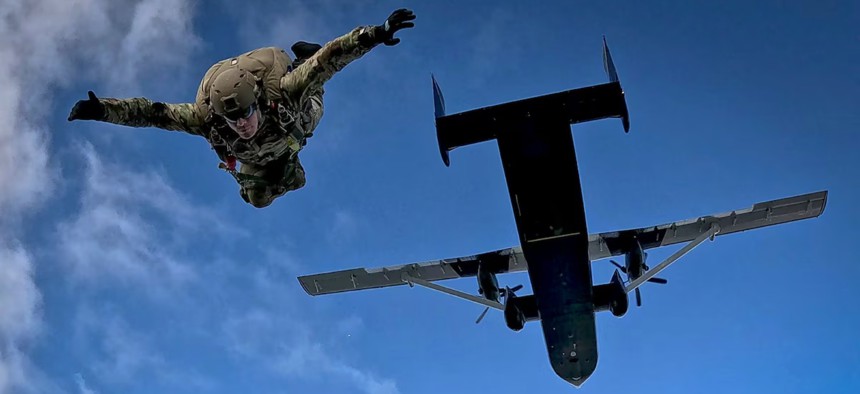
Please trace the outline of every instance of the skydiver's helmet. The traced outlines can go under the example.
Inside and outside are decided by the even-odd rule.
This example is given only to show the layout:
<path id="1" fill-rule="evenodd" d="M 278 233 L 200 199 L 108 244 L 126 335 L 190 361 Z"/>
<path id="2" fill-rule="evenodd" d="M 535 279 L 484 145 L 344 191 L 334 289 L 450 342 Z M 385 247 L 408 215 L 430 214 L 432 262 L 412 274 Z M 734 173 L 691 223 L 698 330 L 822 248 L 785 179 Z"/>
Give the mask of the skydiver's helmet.
<path id="1" fill-rule="evenodd" d="M 258 86 L 256 77 L 249 71 L 236 67 L 231 67 L 218 75 L 211 83 L 209 95 L 209 102 L 214 113 L 223 117 L 229 122 L 235 123 L 238 119 L 250 117 L 257 109 L 257 102 L 260 90 Z"/>

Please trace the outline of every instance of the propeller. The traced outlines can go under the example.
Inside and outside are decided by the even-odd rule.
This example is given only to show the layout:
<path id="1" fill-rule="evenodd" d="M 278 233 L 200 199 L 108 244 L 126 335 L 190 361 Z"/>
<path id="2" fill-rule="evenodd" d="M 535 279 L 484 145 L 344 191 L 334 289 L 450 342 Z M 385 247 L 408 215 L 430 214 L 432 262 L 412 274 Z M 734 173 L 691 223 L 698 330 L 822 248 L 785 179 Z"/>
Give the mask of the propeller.
<path id="1" fill-rule="evenodd" d="M 515 297 L 515 292 L 518 291 L 523 288 L 523 285 L 518 285 L 513 288 L 510 288 L 506 287 L 504 291 L 501 292 L 501 295 L 506 296 L 509 294 L 514 295 Z"/>
<path id="2" fill-rule="evenodd" d="M 482 313 L 480 315 L 476 321 L 476 324 L 480 323 L 484 317 L 487 313 L 489 309 L 489 307 L 486 307 Z"/>
<path id="3" fill-rule="evenodd" d="M 611 263 L 621 270 L 621 272 L 625 273 L 626 275 L 627 271 L 626 267 L 619 264 L 613 260 L 610 260 Z"/>
<path id="4" fill-rule="evenodd" d="M 523 285 L 518 285 L 513 288 L 500 289 L 500 297 L 506 297 L 510 294 L 515 296 L 515 292 L 523 288 Z M 486 307 L 480 315 L 476 321 L 476 325 L 480 323 L 487 313 L 490 307 Z M 479 290 L 480 294 L 482 292 Z"/>
<path id="5" fill-rule="evenodd" d="M 659 284 L 667 284 L 668 281 L 665 279 L 656 277 L 652 277 L 646 281 L 649 282 Z M 638 287 L 633 291 L 635 292 L 636 302 L 638 307 L 641 307 L 642 303 L 641 298 L 641 293 Z M 622 272 L 626 274 L 628 273 L 627 268 L 621 265 L 613 260 L 609 261 L 618 268 Z M 646 264 L 643 264 L 643 271 L 646 272 L 650 269 Z M 628 283 L 636 278 L 628 278 Z M 647 253 L 645 253 L 643 257 L 647 257 Z"/>

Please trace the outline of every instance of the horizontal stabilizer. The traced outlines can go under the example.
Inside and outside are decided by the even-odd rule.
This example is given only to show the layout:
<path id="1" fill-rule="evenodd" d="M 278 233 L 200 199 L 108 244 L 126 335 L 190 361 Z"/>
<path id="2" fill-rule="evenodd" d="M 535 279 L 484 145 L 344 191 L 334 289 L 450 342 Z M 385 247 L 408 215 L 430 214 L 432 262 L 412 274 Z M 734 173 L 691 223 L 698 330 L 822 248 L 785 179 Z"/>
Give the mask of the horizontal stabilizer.
<path id="1" fill-rule="evenodd" d="M 504 103 L 450 115 L 446 115 L 444 99 L 435 77 L 431 77 L 433 84 L 437 138 L 441 155 L 446 166 L 450 165 L 449 152 L 458 147 L 479 143 L 494 139 L 513 125 L 539 118 L 543 121 L 556 121 L 574 124 L 608 118 L 621 118 L 624 131 L 629 132 L 629 115 L 625 98 L 616 70 L 604 37 L 603 48 L 604 67 L 611 82 L 604 84 L 591 86 Z"/>
<path id="2" fill-rule="evenodd" d="M 557 118 L 571 124 L 579 123 L 613 117 L 627 117 L 627 110 L 624 94 L 618 82 L 610 83 L 571 90 L 497 105 L 436 118 L 437 139 L 444 158 L 450 150 L 467 145 L 488 141 L 495 138 L 513 123 L 525 121 L 531 117 L 541 117 L 546 119 Z"/>

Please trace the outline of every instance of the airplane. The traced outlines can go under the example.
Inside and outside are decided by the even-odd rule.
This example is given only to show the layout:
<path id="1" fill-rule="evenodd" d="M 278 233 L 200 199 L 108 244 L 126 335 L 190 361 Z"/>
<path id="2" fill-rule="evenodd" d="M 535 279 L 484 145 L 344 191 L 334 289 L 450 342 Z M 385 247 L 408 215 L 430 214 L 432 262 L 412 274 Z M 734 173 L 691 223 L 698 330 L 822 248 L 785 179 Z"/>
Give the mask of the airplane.
<path id="1" fill-rule="evenodd" d="M 607 311 L 620 318 L 628 312 L 630 291 L 636 291 L 637 305 L 641 306 L 640 286 L 646 282 L 665 283 L 657 274 L 705 241 L 719 236 L 816 217 L 825 210 L 827 190 L 753 204 L 752 207 L 647 227 L 592 234 L 588 234 L 580 181 L 570 125 L 605 118 L 621 118 L 625 133 L 629 131 L 629 116 L 623 91 L 604 36 L 603 45 L 603 63 L 609 82 L 448 115 L 438 82 L 432 77 L 438 145 L 444 164 L 450 166 L 449 152 L 455 148 L 495 139 L 498 144 L 521 245 L 467 256 L 376 268 L 357 268 L 297 277 L 301 286 L 311 296 L 406 285 L 425 287 L 485 306 L 476 323 L 480 322 L 490 308 L 501 311 L 508 329 L 520 332 L 528 322 L 540 321 L 551 367 L 560 378 L 579 388 L 595 371 L 598 360 L 595 313 Z M 594 284 L 591 271 L 592 261 L 625 255 L 625 266 L 612 261 L 617 267 L 608 283 Z M 522 286 L 500 288 L 496 275 L 527 271 L 533 295 L 516 295 Z M 646 264 L 647 250 L 682 243 L 687 244 L 651 269 Z M 478 296 L 444 286 L 434 282 L 475 276 L 478 286 Z"/>

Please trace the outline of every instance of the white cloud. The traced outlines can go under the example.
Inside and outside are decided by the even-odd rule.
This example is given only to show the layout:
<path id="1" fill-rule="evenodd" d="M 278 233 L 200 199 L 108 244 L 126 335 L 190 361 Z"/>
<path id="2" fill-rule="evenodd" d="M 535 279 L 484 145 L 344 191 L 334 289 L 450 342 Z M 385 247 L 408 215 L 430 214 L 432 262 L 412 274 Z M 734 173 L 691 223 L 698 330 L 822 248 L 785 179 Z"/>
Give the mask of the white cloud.
<path id="1" fill-rule="evenodd" d="M 90 145 L 81 150 L 87 164 L 80 211 L 73 218 L 58 225 L 58 256 L 66 265 L 74 278 L 91 284 L 117 282 L 138 285 L 154 294 L 177 289 L 196 278 L 196 273 L 188 255 L 199 255 L 201 251 L 195 249 L 206 236 L 218 237 L 223 235 L 242 236 L 243 232 L 229 229 L 213 211 L 195 204 L 179 193 L 159 173 L 132 171 L 119 165 L 103 162 Z"/>
<path id="2" fill-rule="evenodd" d="M 340 320 L 336 324 L 337 332 L 341 334 L 349 335 L 350 336 L 359 332 L 360 332 L 364 325 L 363 321 L 360 317 L 356 316 L 350 316 Z"/>
<path id="3" fill-rule="evenodd" d="M 354 10 L 366 6 L 365 2 L 346 2 L 331 0 L 321 0 L 311 3 L 295 0 L 264 0 L 256 2 L 252 7 L 242 7 L 236 15 L 238 27 L 237 31 L 245 46 L 252 47 L 270 45 L 279 45 L 288 48 L 294 41 L 315 41 L 321 44 L 347 32 L 360 24 L 382 23 L 387 15 L 381 15 L 378 21 L 366 22 L 360 22 L 344 31 L 335 30 L 331 26 L 336 25 L 344 19 L 354 14 Z M 227 1 L 221 1 L 222 6 L 233 11 L 237 11 L 234 3 Z M 266 18 L 269 22 L 265 24 L 257 23 L 262 18 Z M 285 10 L 272 15 L 273 9 Z"/>
<path id="4" fill-rule="evenodd" d="M 33 280 L 33 269 L 30 257 L 20 246 L 0 245 L 0 261 L 3 267 L 0 271 L 0 394 L 13 389 L 28 392 L 35 391 L 30 376 L 28 361 L 22 350 L 28 341 L 32 339 L 41 328 L 40 312 L 41 296 Z"/>
<path id="5" fill-rule="evenodd" d="M 4 343 L 33 338 L 41 327 L 40 315 L 41 295 L 33 280 L 33 265 L 30 257 L 20 246 L 8 246 L 2 245 L 0 249 L 0 260 L 3 268 L 0 272 L 0 342 Z"/>
<path id="6" fill-rule="evenodd" d="M 288 1 L 269 4 L 256 3 L 256 6 L 242 7 L 241 11 L 238 32 L 247 48 L 270 45 L 277 45 L 288 49 L 292 42 L 300 40 L 312 41 L 312 39 L 301 37 L 320 36 L 316 33 L 322 26 L 322 19 L 308 8 L 307 4 L 297 1 Z M 271 17 L 270 23 L 262 24 L 255 22 L 264 16 Z M 290 11 L 271 15 L 271 11 L 273 7 Z M 236 9 L 234 3 L 228 1 L 225 6 L 231 9 Z"/>
<path id="7" fill-rule="evenodd" d="M 87 161 L 86 191 L 84 192 L 81 212 L 73 221 L 60 224 L 58 231 L 60 239 L 59 248 L 60 254 L 66 256 L 74 276 L 85 279 L 102 279 L 105 275 L 116 279 L 128 279 L 147 282 L 161 277 L 174 282 L 190 279 L 192 273 L 190 268 L 175 259 L 158 246 L 159 242 L 170 243 L 160 238 L 149 217 L 144 217 L 141 211 L 147 208 L 165 209 L 164 205 L 170 205 L 173 191 L 158 175 L 133 173 L 116 166 L 105 167 L 92 149 L 88 148 L 85 153 Z M 181 214 L 183 207 L 174 209 Z"/>
<path id="8" fill-rule="evenodd" d="M 399 392 L 395 381 L 377 376 L 369 371 L 357 368 L 329 355 L 341 353 L 322 342 L 309 323 L 293 314 L 288 317 L 263 310 L 257 309 L 234 315 L 226 320 L 223 327 L 227 347 L 240 356 L 267 367 L 273 372 L 290 378 L 313 379 L 337 378 L 346 381 L 363 393 L 372 394 L 395 394 Z"/>
<path id="9" fill-rule="evenodd" d="M 57 88 L 69 86 L 76 79 L 126 73 L 122 80 L 136 79 L 160 65 L 174 65 L 187 55 L 188 44 L 195 42 L 187 36 L 191 9 L 189 1 L 150 0 L 134 1 L 88 0 L 13 0 L 0 2 L 0 55 L 5 65 L 0 77 L 0 185 L 0 259 L 3 263 L 0 304 L 0 392 L 46 392 L 51 385 L 38 369 L 29 362 L 25 343 L 34 340 L 42 323 L 38 310 L 41 295 L 33 277 L 34 263 L 27 252 L 27 246 L 19 244 L 15 236 L 25 216 L 33 212 L 54 194 L 60 168 L 50 162 L 50 138 L 48 118 L 66 118 L 55 114 L 52 100 Z M 137 64 L 149 64 L 153 68 L 139 70 Z M 85 68 L 78 63 L 86 59 Z M 120 69 L 115 62 L 122 60 Z"/>
<path id="10" fill-rule="evenodd" d="M 148 337 L 134 330 L 121 318 L 114 317 L 94 324 L 103 324 L 99 327 L 95 327 L 97 336 L 102 340 L 97 344 L 101 357 L 93 366 L 93 370 L 101 381 L 112 383 L 129 383 L 145 372 L 160 368 L 165 364 L 163 357 L 155 351 Z"/>
<path id="11" fill-rule="evenodd" d="M 5 393 L 12 392 L 9 390 L 14 390 L 18 392 L 31 393 L 38 392 L 30 378 L 32 374 L 26 357 L 15 345 L 9 346 L 4 345 L 2 351 L 2 358 L 0 358 L 0 393 Z"/>
<path id="12" fill-rule="evenodd" d="M 12 391 L 27 393 L 45 391 L 45 384 L 35 378 L 38 374 L 28 360 L 26 353 L 28 345 L 42 329 L 41 313 L 42 297 L 34 282 L 33 262 L 29 254 L 19 245 L 0 244 L 0 296 L 0 394 Z"/>
<path id="13" fill-rule="evenodd" d="M 78 388 L 80 394 L 97 394 L 97 392 L 89 388 L 86 382 L 81 374 L 78 373 L 74 375 L 74 379 Z"/>
<path id="14" fill-rule="evenodd" d="M 192 32 L 193 3 L 189 0 L 15 0 L 0 2 L 0 50 L 7 72 L 0 73 L 0 182 L 5 186 L 0 191 L 0 315 L 0 393 L 42 393 L 58 391 L 28 357 L 29 347 L 43 327 L 40 308 L 43 298 L 36 284 L 34 272 L 38 267 L 24 246 L 13 237 L 25 217 L 54 195 L 61 170 L 51 159 L 50 119 L 64 119 L 70 108 L 57 108 L 53 100 L 59 89 L 83 82 L 112 90 L 110 95 L 121 96 L 139 89 L 166 91 L 176 87 L 156 82 L 171 81 L 184 68 L 200 41 Z M 227 232 L 213 213 L 197 206 L 176 191 L 157 173 L 132 171 L 110 163 L 88 146 L 82 150 L 87 166 L 78 212 L 58 226 L 58 256 L 64 255 L 72 277 L 83 283 L 134 283 L 151 290 L 160 288 L 152 284 L 179 286 L 195 278 L 196 272 L 185 258 L 190 247 L 179 234 L 216 235 Z M 235 334 L 232 349 L 265 365 L 277 359 L 277 372 L 288 376 L 291 370 L 311 373 L 317 368 L 323 375 L 344 378 L 362 391 L 372 394 L 397 392 L 395 383 L 326 356 L 327 347 L 302 324 L 296 325 L 267 311 L 234 321 L 226 330 Z M 93 315 L 90 329 L 79 335 L 94 340 L 98 360 L 87 368 L 96 375 L 86 377 L 96 384 L 145 376 L 176 385 L 186 383 L 199 388 L 212 387 L 210 379 L 176 368 L 159 351 L 157 339 L 134 330 L 120 316 Z M 278 20 L 262 34 L 283 43 L 285 32 L 300 40 L 328 39 L 345 32 L 324 29 L 333 15 L 315 11 L 313 21 L 309 12 L 298 11 Z M 74 380 L 80 394 L 95 393 L 79 373 Z M 271 278 L 255 270 L 256 279 L 272 288 Z M 341 226 L 350 232 L 350 217 L 342 217 Z M 284 331 L 296 334 L 292 339 L 283 338 Z M 273 349 L 267 344 L 280 343 Z"/>
<path id="15" fill-rule="evenodd" d="M 394 394 L 399 393 L 395 381 L 387 378 L 381 378 L 368 371 L 357 368 L 329 355 L 339 353 L 315 341 L 304 341 L 279 347 L 279 353 L 273 357 L 272 368 L 277 372 L 294 377 L 303 377 L 317 375 L 332 376 L 344 379 L 349 382 L 360 391 L 369 394 Z"/>
<path id="16" fill-rule="evenodd" d="M 180 387 L 184 390 L 199 392 L 213 389 L 215 385 L 211 379 L 172 361 L 161 352 L 159 337 L 132 326 L 111 307 L 95 308 L 85 305 L 76 312 L 75 332 L 73 338 L 79 348 L 86 353 L 86 359 L 91 360 L 87 366 L 91 379 L 100 384 L 105 390 L 109 387 L 117 391 L 129 387 L 141 387 L 140 382 L 147 382 L 146 387 L 154 387 L 158 385 L 166 387 Z M 81 375 L 77 374 L 75 379 L 82 393 L 95 393 L 86 383 Z"/>
<path id="17" fill-rule="evenodd" d="M 153 77 L 165 82 L 174 81 L 177 70 L 187 66 L 188 57 L 200 44 L 200 39 L 192 32 L 193 2 L 189 0 L 147 0 L 135 3 L 132 21 L 118 51 L 113 53 L 112 63 L 107 69 L 112 71 L 110 80 L 111 85 L 136 87 L 145 80 L 150 84 Z"/>
<path id="18" fill-rule="evenodd" d="M 55 185 L 57 170 L 50 167 L 48 149 L 50 139 L 45 120 L 51 109 L 54 90 L 86 77 L 96 79 L 111 86 L 129 87 L 146 78 L 162 75 L 165 67 L 183 67 L 192 50 L 197 47 L 199 39 L 191 32 L 192 2 L 167 0 L 118 1 L 104 0 L 11 0 L 0 4 L 0 14 L 5 22 L 0 25 L 0 53 L 6 72 L 0 73 L 0 131 L 0 182 L 5 186 L 0 195 L 0 212 L 3 217 L 35 207 L 46 199 Z"/>
<path id="19" fill-rule="evenodd" d="M 327 234 L 328 242 L 336 246 L 344 246 L 349 244 L 355 237 L 358 233 L 361 222 L 352 212 L 344 210 L 338 210 L 334 212 L 334 216 L 331 220 L 331 230 Z"/>

